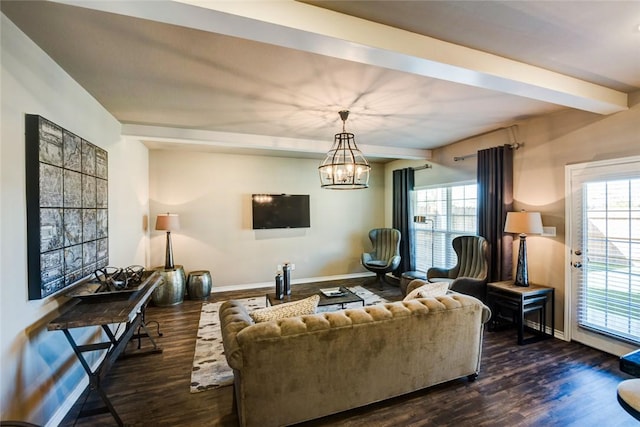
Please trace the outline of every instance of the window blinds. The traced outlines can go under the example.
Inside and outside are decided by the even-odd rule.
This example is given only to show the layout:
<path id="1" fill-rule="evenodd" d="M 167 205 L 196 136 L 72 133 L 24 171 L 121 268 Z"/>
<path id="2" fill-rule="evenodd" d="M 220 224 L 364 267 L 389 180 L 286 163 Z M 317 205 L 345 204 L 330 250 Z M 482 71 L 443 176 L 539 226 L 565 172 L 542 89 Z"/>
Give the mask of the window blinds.
<path id="1" fill-rule="evenodd" d="M 617 179 L 615 180 L 587 182 L 583 187 L 581 207 L 582 219 L 582 226 L 578 228 L 577 240 L 583 242 L 582 270 L 578 278 L 578 323 L 582 327 L 640 344 L 640 179 Z"/>

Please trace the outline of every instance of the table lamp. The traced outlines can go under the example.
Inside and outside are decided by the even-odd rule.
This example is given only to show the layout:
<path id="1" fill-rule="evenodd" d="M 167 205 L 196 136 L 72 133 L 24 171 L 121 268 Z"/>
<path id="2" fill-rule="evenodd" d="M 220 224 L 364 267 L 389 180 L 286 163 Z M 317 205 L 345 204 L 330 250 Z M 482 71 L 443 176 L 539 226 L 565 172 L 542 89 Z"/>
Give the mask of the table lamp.
<path id="1" fill-rule="evenodd" d="M 517 286 L 521 286 L 525 287 L 529 286 L 528 275 L 526 247 L 526 234 L 542 234 L 543 229 L 540 212 L 530 212 L 522 211 L 520 212 L 508 212 L 506 219 L 504 231 L 508 233 L 519 233 L 520 241 L 518 259 L 516 273 L 516 277 L 514 283 Z"/>
<path id="2" fill-rule="evenodd" d="M 166 240 L 165 269 L 175 269 L 173 258 L 171 239 L 171 231 L 179 230 L 180 228 L 179 216 L 176 214 L 165 213 L 167 214 L 158 214 L 157 217 L 155 229 L 158 230 L 166 230 Z"/>

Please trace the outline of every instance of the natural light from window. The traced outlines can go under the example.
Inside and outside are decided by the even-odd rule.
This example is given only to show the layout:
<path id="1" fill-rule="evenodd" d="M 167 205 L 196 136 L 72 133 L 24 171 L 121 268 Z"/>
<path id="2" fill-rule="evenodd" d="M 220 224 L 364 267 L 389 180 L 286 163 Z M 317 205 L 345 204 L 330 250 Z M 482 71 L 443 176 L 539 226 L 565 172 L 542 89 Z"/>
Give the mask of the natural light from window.
<path id="1" fill-rule="evenodd" d="M 585 205 L 583 215 L 585 219 L 583 233 L 584 244 L 587 256 L 583 263 L 583 271 L 581 287 L 579 293 L 578 318 L 581 326 L 635 342 L 640 342 L 640 179 L 633 179 L 586 183 L 584 190 Z"/>
<path id="2" fill-rule="evenodd" d="M 456 256 L 451 244 L 454 237 L 467 234 L 477 234 L 477 183 L 467 183 L 456 185 L 417 189 L 414 192 L 414 214 L 423 216 L 427 219 L 425 223 L 414 223 L 414 229 L 417 270 L 424 271 L 433 266 L 446 268 L 453 267 L 456 262 Z"/>

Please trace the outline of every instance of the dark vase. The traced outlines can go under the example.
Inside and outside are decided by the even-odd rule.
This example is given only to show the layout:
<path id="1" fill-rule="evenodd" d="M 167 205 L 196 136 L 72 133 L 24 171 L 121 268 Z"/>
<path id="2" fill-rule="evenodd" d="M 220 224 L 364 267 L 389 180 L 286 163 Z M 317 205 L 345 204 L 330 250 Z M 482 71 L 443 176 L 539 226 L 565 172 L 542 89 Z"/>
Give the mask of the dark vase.
<path id="1" fill-rule="evenodd" d="M 281 301 L 284 297 L 284 282 L 282 276 L 278 273 L 275 277 L 275 292 L 276 298 Z"/>

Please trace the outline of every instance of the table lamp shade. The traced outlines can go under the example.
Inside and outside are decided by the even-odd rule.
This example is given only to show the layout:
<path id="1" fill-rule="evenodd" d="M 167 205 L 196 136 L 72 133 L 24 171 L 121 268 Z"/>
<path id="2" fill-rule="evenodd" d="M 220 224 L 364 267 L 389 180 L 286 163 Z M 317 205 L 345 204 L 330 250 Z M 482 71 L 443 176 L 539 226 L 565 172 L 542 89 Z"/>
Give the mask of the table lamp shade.
<path id="1" fill-rule="evenodd" d="M 543 232 L 543 228 L 540 212 L 530 212 L 522 211 L 520 212 L 508 212 L 507 215 L 504 231 L 509 233 L 530 234 L 540 234 Z"/>
<path id="2" fill-rule="evenodd" d="M 176 214 L 165 213 L 167 214 L 158 214 L 157 216 L 155 229 L 158 230 L 174 231 L 180 229 L 180 225 L 179 216 Z"/>
<path id="3" fill-rule="evenodd" d="M 174 269 L 175 267 L 173 259 L 172 245 L 171 238 L 171 231 L 179 230 L 180 228 L 179 216 L 176 214 L 165 213 L 167 214 L 158 214 L 156 221 L 155 230 L 162 230 L 166 231 L 166 236 L 165 269 Z"/>
<path id="4" fill-rule="evenodd" d="M 504 231 L 508 233 L 518 233 L 520 238 L 520 243 L 518 256 L 518 260 L 514 284 L 518 286 L 529 286 L 526 247 L 526 234 L 541 234 L 543 230 L 540 212 L 530 212 L 522 211 L 520 212 L 508 212 L 506 218 Z"/>

